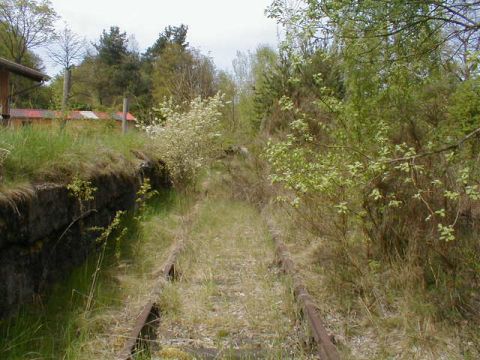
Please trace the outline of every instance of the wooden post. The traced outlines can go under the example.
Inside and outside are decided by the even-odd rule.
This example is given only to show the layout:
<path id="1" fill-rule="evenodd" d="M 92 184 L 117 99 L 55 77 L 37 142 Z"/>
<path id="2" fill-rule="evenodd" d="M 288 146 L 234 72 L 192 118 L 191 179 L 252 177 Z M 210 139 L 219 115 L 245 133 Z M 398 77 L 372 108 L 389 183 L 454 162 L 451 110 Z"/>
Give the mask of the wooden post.
<path id="1" fill-rule="evenodd" d="M 236 130 L 235 115 L 235 93 L 232 98 L 232 120 L 233 130 Z"/>
<path id="2" fill-rule="evenodd" d="M 2 123 L 6 125 L 10 117 L 9 98 L 9 72 L 6 70 L 0 69 L 0 114 L 3 119 Z"/>
<path id="3" fill-rule="evenodd" d="M 129 110 L 129 101 L 128 97 L 125 97 L 123 101 L 123 107 L 122 126 L 122 133 L 125 134 L 126 134 L 127 130 L 127 118 Z"/>
<path id="4" fill-rule="evenodd" d="M 64 72 L 64 80 L 62 106 L 62 111 L 67 111 L 68 109 L 68 102 L 71 86 L 71 70 L 69 69 L 65 69 Z"/>

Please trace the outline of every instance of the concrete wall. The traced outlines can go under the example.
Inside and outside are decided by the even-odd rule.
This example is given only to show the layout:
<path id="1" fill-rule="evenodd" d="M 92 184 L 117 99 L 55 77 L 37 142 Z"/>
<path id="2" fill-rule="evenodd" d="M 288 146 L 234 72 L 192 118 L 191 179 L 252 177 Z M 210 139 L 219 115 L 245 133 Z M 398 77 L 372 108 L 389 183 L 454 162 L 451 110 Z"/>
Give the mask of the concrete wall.
<path id="1" fill-rule="evenodd" d="M 170 184 L 166 171 L 159 164 L 145 163 L 138 170 L 136 176 L 104 175 L 91 179 L 93 185 L 98 189 L 94 199 L 87 207 L 95 210 L 79 221 L 80 212 L 78 200 L 70 194 L 66 186 L 47 184 L 35 187 L 32 194 L 7 196 L 0 200 L 0 317 L 7 314 L 20 304 L 30 301 L 37 294 L 44 293 L 47 288 L 75 267 L 83 263 L 95 247 L 95 239 L 98 234 L 85 230 L 94 227 L 104 227 L 109 225 L 117 211 L 133 209 L 135 205 L 136 194 L 145 178 L 150 178 L 154 189 L 168 188 Z"/>

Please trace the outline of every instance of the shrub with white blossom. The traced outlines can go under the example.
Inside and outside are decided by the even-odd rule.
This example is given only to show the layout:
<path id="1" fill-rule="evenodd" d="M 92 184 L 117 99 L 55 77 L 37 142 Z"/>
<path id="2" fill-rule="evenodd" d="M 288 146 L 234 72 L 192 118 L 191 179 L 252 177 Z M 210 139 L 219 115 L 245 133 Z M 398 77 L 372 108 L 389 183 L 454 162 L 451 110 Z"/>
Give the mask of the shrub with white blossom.
<path id="1" fill-rule="evenodd" d="M 4 146 L 7 144 L 4 144 L 0 143 L 0 178 L 1 180 L 2 176 L 3 165 L 5 161 L 9 155 L 11 151 L 11 149 L 9 149 L 9 146 Z"/>
<path id="2" fill-rule="evenodd" d="M 172 176 L 174 183 L 181 186 L 191 183 L 198 173 L 200 169 L 205 167 L 210 161 L 220 154 L 222 147 L 221 120 L 221 110 L 224 105 L 223 95 L 219 93 L 214 97 L 207 99 L 196 98 L 189 104 L 182 106 L 175 105 L 171 99 L 162 103 L 154 111 L 156 115 L 153 123 L 148 125 L 143 124 L 139 127 L 148 133 L 155 141 L 156 145 Z"/>

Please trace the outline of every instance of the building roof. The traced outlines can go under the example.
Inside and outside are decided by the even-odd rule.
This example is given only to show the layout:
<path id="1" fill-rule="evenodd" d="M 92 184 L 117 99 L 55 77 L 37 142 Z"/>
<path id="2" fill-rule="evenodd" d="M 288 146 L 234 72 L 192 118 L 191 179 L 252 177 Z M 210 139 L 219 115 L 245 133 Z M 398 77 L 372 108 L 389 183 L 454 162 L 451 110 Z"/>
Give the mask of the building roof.
<path id="1" fill-rule="evenodd" d="M 70 111 L 66 113 L 66 114 L 60 111 L 47 110 L 25 109 L 11 109 L 10 114 L 11 118 L 26 119 L 59 119 L 64 117 L 68 120 L 116 120 L 121 121 L 123 117 L 123 112 L 108 113 L 104 112 L 80 111 Z M 128 113 L 127 116 L 127 121 L 135 121 L 137 120 L 132 114 Z"/>
<path id="2" fill-rule="evenodd" d="M 0 69 L 6 70 L 10 72 L 30 79 L 38 82 L 47 81 L 51 78 L 50 77 L 36 70 L 0 57 Z"/>

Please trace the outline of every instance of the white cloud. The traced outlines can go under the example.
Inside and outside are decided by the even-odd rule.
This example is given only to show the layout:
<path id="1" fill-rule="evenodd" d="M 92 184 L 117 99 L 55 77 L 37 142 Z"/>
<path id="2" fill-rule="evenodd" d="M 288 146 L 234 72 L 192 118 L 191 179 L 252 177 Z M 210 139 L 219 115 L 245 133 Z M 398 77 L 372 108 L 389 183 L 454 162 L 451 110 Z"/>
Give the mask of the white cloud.
<path id="1" fill-rule="evenodd" d="M 276 23 L 265 16 L 264 11 L 272 0 L 203 0 L 162 0 L 158 1 L 146 0 L 84 0 L 80 1 L 62 0 L 51 0 L 53 6 L 61 17 L 71 28 L 75 32 L 93 42 L 97 40 L 103 30 L 115 25 L 120 27 L 124 31 L 135 36 L 142 51 L 155 42 L 161 31 L 167 26 L 185 24 L 189 26 L 188 40 L 191 46 L 200 49 L 203 53 L 211 55 L 219 68 L 227 69 L 231 67 L 231 62 L 235 56 L 237 50 L 245 51 L 255 49 L 258 44 L 264 44 L 277 45 L 277 30 Z"/>

